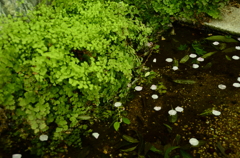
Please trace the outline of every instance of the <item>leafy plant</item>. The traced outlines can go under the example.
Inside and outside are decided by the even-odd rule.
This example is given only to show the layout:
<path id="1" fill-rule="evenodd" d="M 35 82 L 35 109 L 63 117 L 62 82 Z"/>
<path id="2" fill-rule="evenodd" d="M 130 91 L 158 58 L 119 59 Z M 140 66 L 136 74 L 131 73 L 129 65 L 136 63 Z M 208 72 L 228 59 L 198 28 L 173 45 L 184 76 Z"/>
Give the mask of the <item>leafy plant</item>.
<path id="1" fill-rule="evenodd" d="M 192 42 L 192 46 L 195 51 L 196 54 L 200 56 L 201 56 L 207 53 L 208 52 L 204 51 L 204 49 L 202 47 L 201 43 L 196 41 L 193 43 Z"/>
<path id="2" fill-rule="evenodd" d="M 170 0 L 172 1 L 164 0 L 150 0 L 152 1 L 144 0 L 112 0 L 121 3 L 126 3 L 135 7 L 138 9 L 138 13 L 135 17 L 140 20 L 145 24 L 154 28 L 154 34 L 151 34 L 156 38 L 158 37 L 156 33 L 160 31 L 161 32 L 169 27 L 169 24 L 173 23 L 175 21 L 180 19 L 183 20 L 187 20 L 200 23 L 207 20 L 205 20 L 206 17 L 219 18 L 220 18 L 220 12 L 219 10 L 226 5 L 226 3 L 230 0 L 213 0 L 209 1 L 205 0 Z"/>
<path id="3" fill-rule="evenodd" d="M 126 116 L 127 114 L 124 107 L 123 106 L 117 107 L 118 113 L 114 116 L 113 117 L 114 122 L 113 120 L 113 126 L 116 131 L 118 131 L 118 130 L 120 127 L 122 122 L 126 124 L 130 124 L 131 123 L 130 121 Z"/>
<path id="4" fill-rule="evenodd" d="M 115 109 L 112 108 L 112 101 L 119 98 L 123 98 L 127 96 L 129 91 L 127 85 L 133 77 L 132 72 L 136 74 L 140 73 L 139 69 L 133 69 L 140 65 L 141 61 L 136 55 L 136 50 L 139 50 L 146 42 L 151 30 L 138 21 L 132 18 L 136 11 L 133 7 L 123 4 L 112 2 L 103 3 L 92 1 L 60 1 L 54 1 L 53 6 L 39 5 L 35 11 L 31 12 L 24 17 L 13 18 L 9 16 L 0 18 L 4 23 L 0 32 L 0 70 L 1 74 L 0 89 L 0 104 L 6 111 L 7 116 L 9 120 L 15 123 L 14 134 L 22 139 L 31 141 L 33 146 L 28 148 L 32 151 L 38 150 L 36 153 L 41 156 L 41 150 L 54 154 L 60 143 L 77 146 L 81 146 L 81 136 L 86 135 L 92 130 L 87 127 L 95 120 L 103 120 L 110 117 L 114 114 Z M 33 145 L 39 143 L 39 136 L 44 133 L 49 136 L 49 147 L 42 143 L 43 147 Z M 15 129 L 22 127 L 21 130 Z"/>
<path id="5" fill-rule="evenodd" d="M 163 94 L 167 92 L 167 87 L 162 83 L 164 82 L 158 82 L 157 87 L 157 92 L 162 95 Z"/>
<path id="6" fill-rule="evenodd" d="M 142 135 L 137 132 L 136 131 L 137 138 L 134 138 L 130 136 L 126 135 L 124 135 L 122 136 L 125 141 L 124 141 L 119 144 L 118 143 L 118 148 L 122 148 L 119 150 L 122 152 L 130 152 L 134 155 L 137 155 L 139 157 L 143 157 L 141 158 L 145 157 L 150 150 L 152 146 L 152 144 L 148 142 L 147 142 L 144 140 Z"/>
<path id="7" fill-rule="evenodd" d="M 181 50 L 185 50 L 189 47 L 185 44 L 183 45 L 181 45 L 176 49 Z"/>

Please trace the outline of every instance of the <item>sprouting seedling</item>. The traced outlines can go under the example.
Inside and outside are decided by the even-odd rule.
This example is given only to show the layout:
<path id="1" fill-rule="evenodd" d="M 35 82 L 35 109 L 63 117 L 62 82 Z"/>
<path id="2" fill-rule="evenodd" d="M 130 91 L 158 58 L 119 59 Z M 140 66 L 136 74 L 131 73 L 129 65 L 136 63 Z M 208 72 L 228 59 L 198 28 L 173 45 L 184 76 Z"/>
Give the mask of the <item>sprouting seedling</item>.
<path id="1" fill-rule="evenodd" d="M 177 121 L 177 111 L 172 109 L 173 110 L 169 110 L 168 112 L 169 116 L 169 122 L 173 123 Z"/>
<path id="2" fill-rule="evenodd" d="M 203 116 L 212 115 L 217 116 L 221 115 L 221 112 L 217 110 L 210 108 L 205 110 L 204 111 L 204 112 L 199 115 Z"/>
<path id="3" fill-rule="evenodd" d="M 126 108 L 122 107 L 122 103 L 120 102 L 115 102 L 114 105 L 117 109 L 118 111 L 117 117 L 117 121 L 114 122 L 113 126 L 116 131 L 118 131 L 118 129 L 119 129 L 122 122 L 124 122 L 126 124 L 130 124 L 130 120 L 127 118 L 122 116 L 122 111 L 126 110 L 124 109 Z"/>
<path id="4" fill-rule="evenodd" d="M 183 45 L 181 45 L 176 49 L 181 50 L 186 50 L 188 46 L 185 44 Z"/>

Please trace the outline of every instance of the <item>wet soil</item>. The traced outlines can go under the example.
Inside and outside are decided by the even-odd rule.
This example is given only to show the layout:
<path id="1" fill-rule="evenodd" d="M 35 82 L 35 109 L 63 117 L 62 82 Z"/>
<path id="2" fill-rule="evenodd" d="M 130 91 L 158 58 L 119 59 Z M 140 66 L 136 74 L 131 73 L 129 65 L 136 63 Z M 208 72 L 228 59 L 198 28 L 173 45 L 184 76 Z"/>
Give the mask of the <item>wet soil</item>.
<path id="1" fill-rule="evenodd" d="M 69 150 L 69 155 L 65 157 L 87 157 L 91 158 L 114 157 L 135 158 L 145 154 L 145 157 L 160 158 L 164 156 L 149 151 L 144 154 L 144 149 L 140 149 L 141 144 L 135 144 L 124 146 L 123 135 L 128 135 L 145 143 L 145 149 L 150 144 L 161 150 L 169 146 L 179 146 L 195 158 L 236 158 L 240 157 L 240 133 L 239 129 L 240 123 L 240 89 L 232 86 L 240 75 L 240 60 L 226 60 L 226 54 L 230 57 L 233 55 L 240 55 L 240 51 L 236 50 L 229 53 L 224 53 L 219 50 L 213 55 L 198 64 L 201 66 L 197 69 L 192 68 L 193 59 L 183 64 L 179 64 L 179 69 L 175 71 L 172 68 L 172 64 L 165 61 L 166 58 L 174 58 L 179 61 L 182 57 L 193 52 L 193 50 L 181 51 L 177 49 L 180 45 L 189 44 L 197 40 L 201 40 L 209 36 L 210 32 L 206 32 L 206 30 L 196 30 L 178 25 L 174 27 L 176 35 L 171 35 L 167 33 L 163 35 L 165 40 L 159 40 L 160 49 L 159 53 L 153 53 L 146 64 L 150 69 L 160 74 L 160 77 L 155 78 L 150 84 L 144 84 L 138 85 L 143 87 L 142 91 L 132 91 L 133 98 L 124 106 L 128 114 L 127 116 L 130 120 L 131 124 L 121 126 L 118 132 L 114 131 L 113 127 L 108 128 L 111 122 L 100 122 L 94 125 L 93 130 L 99 133 L 100 137 L 97 139 L 91 137 L 83 139 L 83 150 Z M 170 123 L 168 119 L 169 116 L 168 111 L 178 106 L 183 107 L 184 111 L 178 114 L 178 120 L 174 123 Z M 151 84 L 156 84 L 161 81 L 167 88 L 166 94 L 160 94 L 150 89 Z M 209 108 L 213 108 L 221 112 L 220 116 L 209 115 L 208 117 L 199 115 Z M 199 147 L 191 147 L 189 144 L 189 138 L 195 138 L 205 143 L 205 144 Z M 177 79 L 181 79 L 197 81 L 195 84 L 178 84 L 173 81 Z M 216 51 L 212 46 L 212 41 L 208 41 L 205 46 L 207 52 Z M 120 149 L 127 149 L 137 145 L 137 149 L 130 152 L 124 152 Z M 172 157 L 180 154 L 177 148 L 168 156 Z M 227 44 L 229 48 L 240 44 L 240 42 Z M 218 84 L 224 84 L 227 88 L 223 90 L 218 88 Z M 159 98 L 154 100 L 151 96 L 153 94 L 158 94 Z M 160 106 L 162 110 L 158 111 L 153 110 L 155 106 Z M 207 63 L 211 63 L 212 67 L 206 68 Z M 181 140 L 176 140 L 176 135 L 180 136 Z M 169 125 L 172 129 L 171 131 L 166 125 Z M 152 62 L 155 57 L 157 62 Z"/>
<path id="2" fill-rule="evenodd" d="M 158 39 L 160 41 L 153 43 L 160 46 L 159 53 L 153 52 L 146 64 L 150 69 L 160 75 L 149 83 L 138 83 L 138 85 L 143 87 L 143 91 L 138 91 L 132 90 L 131 94 L 132 98 L 124 105 L 127 115 L 131 122 L 129 125 L 122 124 L 118 132 L 111 125 L 112 121 L 98 122 L 91 127 L 94 131 L 100 134 L 98 140 L 91 136 L 83 138 L 83 148 L 69 148 L 67 154 L 62 154 L 56 157 L 69 158 L 116 158 L 120 157 L 127 158 L 142 158 L 143 156 L 151 158 L 160 158 L 165 156 L 153 152 L 148 149 L 151 145 L 160 150 L 165 150 L 169 147 L 174 146 L 178 146 L 194 158 L 240 158 L 240 119 L 239 115 L 240 111 L 240 89 L 232 86 L 233 83 L 238 82 L 236 77 L 240 77 L 240 60 L 227 60 L 226 56 L 240 55 L 240 51 L 236 50 L 231 52 L 225 53 L 219 50 L 213 55 L 205 59 L 203 62 L 199 63 L 200 67 L 196 70 L 191 66 L 195 61 L 191 59 L 185 63 L 178 66 L 179 70 L 173 71 L 173 63 L 165 62 L 166 58 L 173 58 L 179 61 L 183 57 L 188 54 L 194 53 L 193 49 L 182 50 L 178 50 L 178 46 L 186 44 L 189 46 L 195 41 L 201 40 L 207 37 L 212 33 L 211 30 L 197 30 L 182 26 L 174 25 L 175 35 L 170 35 L 171 30 Z M 183 107 L 184 111 L 178 114 L 178 120 L 173 123 L 169 122 L 169 116 L 168 111 L 178 106 Z M 150 89 L 152 84 L 157 84 L 160 82 L 167 88 L 167 92 L 162 94 Z M 207 116 L 200 115 L 204 110 L 213 108 L 221 112 L 220 116 L 211 115 Z M 189 143 L 189 138 L 196 138 L 205 144 L 199 147 L 192 147 Z M 123 140 L 123 135 L 127 135 L 137 139 L 140 143 L 130 144 Z M 208 52 L 217 51 L 212 45 L 212 41 L 204 42 L 204 49 Z M 180 84 L 173 81 L 176 80 L 192 80 L 197 83 L 192 84 Z M 178 148 L 169 153 L 170 158 L 180 154 L 180 148 Z M 240 44 L 240 42 L 236 43 L 227 43 L 227 47 L 234 47 Z M 223 90 L 218 88 L 218 84 L 224 84 L 227 88 Z M 136 149 L 128 152 L 122 150 L 131 148 L 136 146 Z M 158 99 L 151 99 L 153 94 L 159 95 Z M 158 111 L 154 110 L 155 105 L 162 108 Z M 157 62 L 152 62 L 155 57 Z M 176 136 L 181 137 L 178 140 Z M 212 66 L 208 66 L 210 62 Z M 8 157 L 12 157 L 9 153 Z"/>

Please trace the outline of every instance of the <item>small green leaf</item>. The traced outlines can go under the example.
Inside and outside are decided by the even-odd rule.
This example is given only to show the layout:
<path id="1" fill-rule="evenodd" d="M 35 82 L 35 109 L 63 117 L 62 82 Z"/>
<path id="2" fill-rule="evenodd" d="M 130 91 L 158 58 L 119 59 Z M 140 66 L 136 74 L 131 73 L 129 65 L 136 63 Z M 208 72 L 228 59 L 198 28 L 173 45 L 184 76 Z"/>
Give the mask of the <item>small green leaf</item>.
<path id="1" fill-rule="evenodd" d="M 43 123 L 41 124 L 40 125 L 40 129 L 43 129 L 47 126 L 45 125 L 47 124 Z"/>
<path id="2" fill-rule="evenodd" d="M 172 80 L 176 83 L 183 84 L 192 84 L 196 83 L 196 81 L 190 80 Z"/>
<path id="3" fill-rule="evenodd" d="M 175 138 L 176 142 L 176 145 L 179 145 L 181 138 L 181 137 L 178 133 Z"/>
<path id="4" fill-rule="evenodd" d="M 203 55 L 202 58 L 207 58 L 216 53 L 217 52 L 210 52 L 208 53 Z"/>
<path id="5" fill-rule="evenodd" d="M 170 133 L 172 131 L 172 127 L 164 123 L 164 124 L 167 128 L 169 131 Z"/>
<path id="6" fill-rule="evenodd" d="M 180 152 L 183 158 L 194 158 L 192 156 L 185 151 L 181 149 L 180 148 Z"/>
<path id="7" fill-rule="evenodd" d="M 122 121 L 126 124 L 130 124 L 130 120 L 128 118 L 124 117 L 123 116 Z"/>
<path id="8" fill-rule="evenodd" d="M 186 63 L 189 59 L 189 55 L 185 55 L 180 61 L 180 63 Z"/>
<path id="9" fill-rule="evenodd" d="M 173 61 L 173 66 L 177 66 L 178 68 L 178 65 L 179 67 L 178 60 L 174 58 Z"/>
<path id="10" fill-rule="evenodd" d="M 217 141 L 216 146 L 225 157 L 228 157 L 225 152 L 225 150 L 223 146 L 222 146 L 220 142 L 218 142 Z"/>
<path id="11" fill-rule="evenodd" d="M 164 156 L 164 158 L 169 158 L 169 153 L 173 150 L 181 147 L 177 146 L 172 146 L 174 147 L 170 147 L 166 149 Z"/>
<path id="12" fill-rule="evenodd" d="M 35 123 L 31 123 L 32 127 L 32 129 L 37 129 L 38 128 L 38 124 L 34 122 Z"/>
<path id="13" fill-rule="evenodd" d="M 129 152 L 134 150 L 138 147 L 136 146 L 126 149 L 123 149 L 120 151 L 125 152 Z"/>
<path id="14" fill-rule="evenodd" d="M 161 46 L 157 45 L 152 48 L 154 49 L 159 49 L 160 47 Z"/>
<path id="15" fill-rule="evenodd" d="M 225 49 L 221 52 L 227 53 L 236 51 L 236 48 L 235 47 L 231 47 L 226 49 Z"/>
<path id="16" fill-rule="evenodd" d="M 123 139 L 124 139 L 129 142 L 132 143 L 137 143 L 140 142 L 136 139 L 132 137 L 127 135 L 123 135 Z"/>
<path id="17" fill-rule="evenodd" d="M 204 66 L 204 69 L 207 69 L 211 67 L 212 65 L 212 63 L 210 62 L 208 63 Z"/>
<path id="18" fill-rule="evenodd" d="M 163 155 L 163 151 L 159 150 L 153 146 L 150 148 L 151 151 L 156 153 L 161 154 Z"/>
<path id="19" fill-rule="evenodd" d="M 115 130 L 116 130 L 117 132 L 120 127 L 120 122 L 115 122 L 114 125 L 113 125 Z"/>
<path id="20" fill-rule="evenodd" d="M 82 120 L 87 120 L 91 119 L 91 116 L 83 115 L 77 117 Z"/>
<path id="21" fill-rule="evenodd" d="M 221 50 L 225 49 L 227 45 L 225 44 L 227 43 L 220 43 L 218 46 L 219 49 Z"/>
<path id="22" fill-rule="evenodd" d="M 226 36 L 217 35 L 215 36 L 211 36 L 204 39 L 214 41 L 228 42 L 239 42 L 237 40 L 230 38 L 224 37 Z"/>
<path id="23" fill-rule="evenodd" d="M 226 59 L 230 61 L 231 61 L 231 58 L 229 56 L 225 55 Z"/>
<path id="24" fill-rule="evenodd" d="M 148 73 L 145 73 L 145 77 L 146 77 L 150 75 L 150 72 L 146 72 Z"/>

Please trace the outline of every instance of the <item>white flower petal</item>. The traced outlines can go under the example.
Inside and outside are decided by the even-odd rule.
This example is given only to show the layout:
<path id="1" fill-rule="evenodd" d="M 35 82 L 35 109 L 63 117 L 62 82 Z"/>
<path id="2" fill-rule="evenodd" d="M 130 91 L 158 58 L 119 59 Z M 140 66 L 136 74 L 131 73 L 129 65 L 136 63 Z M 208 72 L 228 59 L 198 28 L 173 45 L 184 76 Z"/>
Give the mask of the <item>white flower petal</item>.
<path id="1" fill-rule="evenodd" d="M 152 90 L 156 90 L 157 88 L 157 86 L 155 85 L 153 85 L 149 88 Z"/>
<path id="2" fill-rule="evenodd" d="M 172 62 L 174 60 L 171 58 L 166 58 L 166 62 Z"/>
<path id="3" fill-rule="evenodd" d="M 178 112 L 183 112 L 184 109 L 181 107 L 178 106 L 174 109 Z"/>
<path id="4" fill-rule="evenodd" d="M 156 106 L 155 105 L 154 110 L 157 111 L 161 110 L 161 107 L 160 106 Z"/>
<path id="5" fill-rule="evenodd" d="M 123 104 L 121 102 L 117 102 L 113 105 L 116 107 L 119 107 Z"/>
<path id="6" fill-rule="evenodd" d="M 212 114 L 216 116 L 222 115 L 221 114 L 221 112 L 216 110 L 212 110 Z"/>
<path id="7" fill-rule="evenodd" d="M 40 135 L 39 139 L 41 140 L 39 141 L 47 141 L 48 139 L 48 135 Z"/>
<path id="8" fill-rule="evenodd" d="M 237 81 L 240 82 L 240 77 L 239 78 L 238 76 Z"/>
<path id="9" fill-rule="evenodd" d="M 240 50 L 240 46 L 235 46 L 236 51 L 237 50 Z"/>
<path id="10" fill-rule="evenodd" d="M 190 54 L 189 57 L 192 58 L 196 58 L 198 56 L 195 54 Z"/>
<path id="11" fill-rule="evenodd" d="M 192 146 L 196 146 L 200 143 L 199 142 L 196 138 L 191 138 L 189 141 L 189 142 Z"/>
<path id="12" fill-rule="evenodd" d="M 173 68 L 172 68 L 174 71 L 179 69 L 178 68 L 177 66 L 173 66 Z"/>
<path id="13" fill-rule="evenodd" d="M 236 38 L 238 39 L 239 42 L 240 40 L 240 38 Z"/>
<path id="14" fill-rule="evenodd" d="M 238 60 L 239 60 L 239 56 L 235 55 L 231 57 L 233 58 L 231 59 Z"/>
<path id="15" fill-rule="evenodd" d="M 170 110 L 169 109 L 168 114 L 172 116 L 172 115 L 176 115 L 177 113 L 178 112 L 174 110 Z"/>
<path id="16" fill-rule="evenodd" d="M 213 45 L 219 45 L 219 43 L 220 42 L 217 41 L 213 42 Z"/>
<path id="17" fill-rule="evenodd" d="M 21 158 L 23 156 L 20 154 L 14 154 L 13 153 L 12 158 Z"/>
<path id="18" fill-rule="evenodd" d="M 218 88 L 224 90 L 222 89 L 226 89 L 226 85 L 220 84 L 219 83 Z"/>
<path id="19" fill-rule="evenodd" d="M 191 66 L 195 69 L 199 68 L 199 65 L 198 64 L 194 64 Z"/>
<path id="20" fill-rule="evenodd" d="M 154 94 L 152 96 L 153 99 L 158 99 L 158 95 Z"/>
<path id="21" fill-rule="evenodd" d="M 204 61 L 204 58 L 200 57 L 198 57 L 197 60 L 201 62 Z"/>
<path id="22" fill-rule="evenodd" d="M 233 83 L 233 86 L 237 88 L 239 88 L 240 87 L 240 83 Z"/>
<path id="23" fill-rule="evenodd" d="M 95 132 L 91 134 L 93 135 L 92 136 L 97 139 L 98 139 L 99 135 L 99 133 Z"/>
<path id="24" fill-rule="evenodd" d="M 153 62 L 156 63 L 156 58 L 155 59 L 154 57 Z"/>
<path id="25" fill-rule="evenodd" d="M 140 86 L 136 86 L 135 89 L 136 91 L 140 91 L 144 88 Z"/>
<path id="26" fill-rule="evenodd" d="M 149 42 L 147 43 L 146 44 L 147 47 L 152 47 L 153 46 L 153 42 Z"/>

